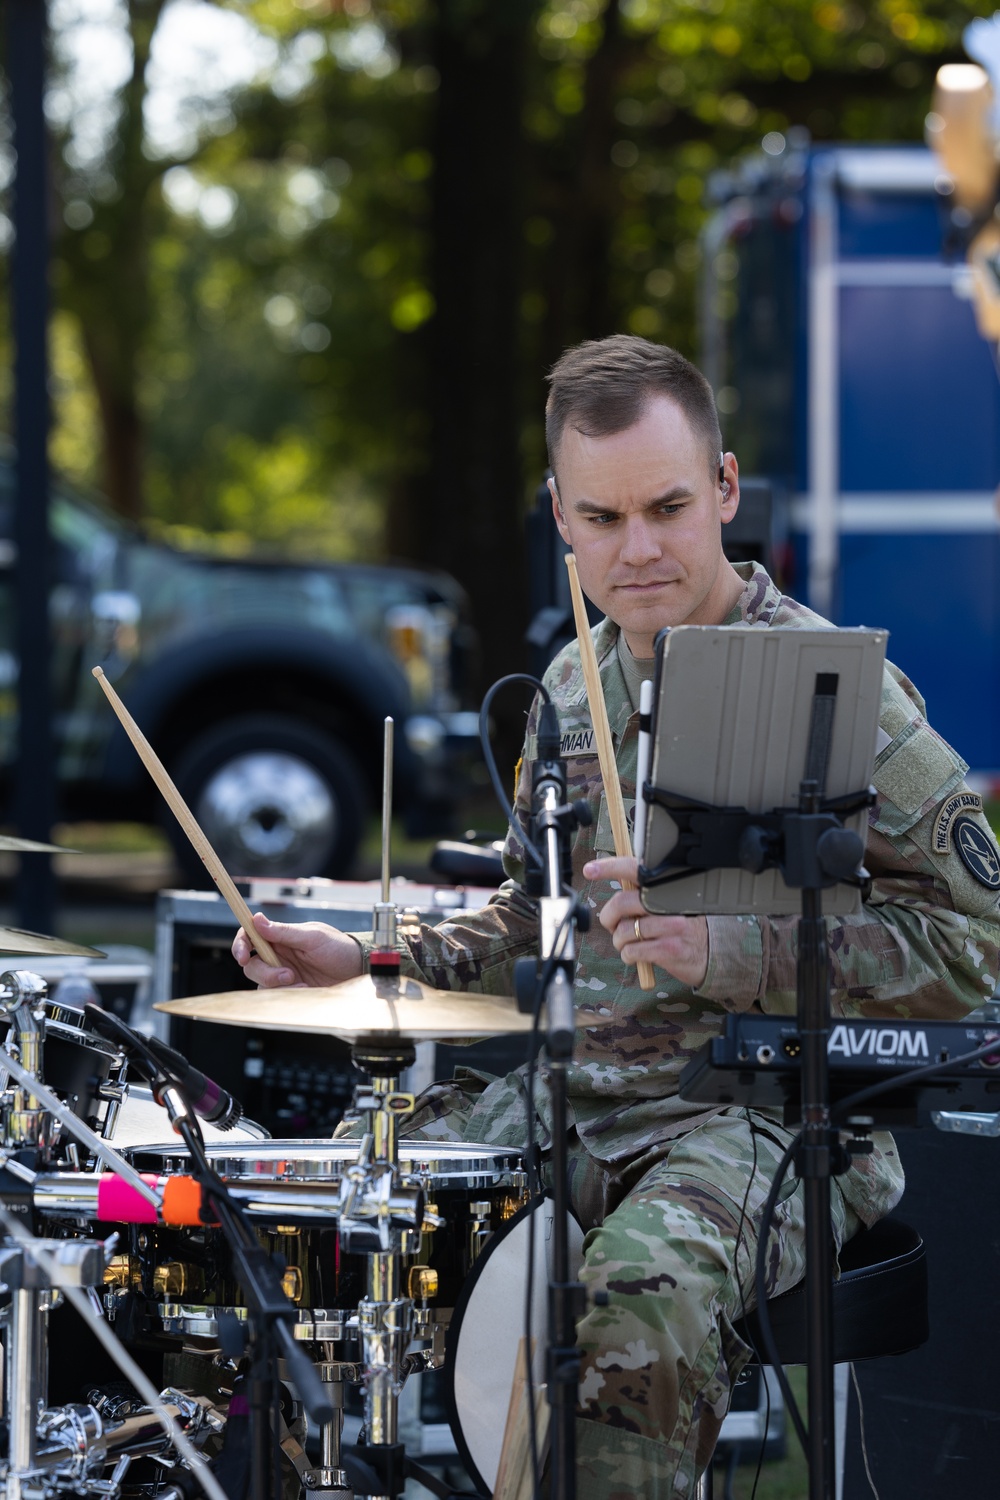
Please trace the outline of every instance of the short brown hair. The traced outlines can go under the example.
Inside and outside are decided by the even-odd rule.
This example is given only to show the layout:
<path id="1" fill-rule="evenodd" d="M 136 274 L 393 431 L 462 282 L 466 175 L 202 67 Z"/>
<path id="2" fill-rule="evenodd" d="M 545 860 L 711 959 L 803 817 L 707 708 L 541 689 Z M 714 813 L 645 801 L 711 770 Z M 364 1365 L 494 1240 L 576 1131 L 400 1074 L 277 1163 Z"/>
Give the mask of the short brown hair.
<path id="1" fill-rule="evenodd" d="M 546 435 L 550 464 L 555 472 L 557 450 L 567 424 L 589 437 L 609 436 L 626 430 L 638 421 L 651 398 L 660 395 L 670 397 L 684 413 L 692 429 L 705 438 L 713 476 L 717 470 L 722 441 L 714 396 L 709 382 L 695 366 L 675 350 L 637 336 L 620 334 L 584 342 L 566 350 L 547 375 L 550 388 L 546 408 Z"/>

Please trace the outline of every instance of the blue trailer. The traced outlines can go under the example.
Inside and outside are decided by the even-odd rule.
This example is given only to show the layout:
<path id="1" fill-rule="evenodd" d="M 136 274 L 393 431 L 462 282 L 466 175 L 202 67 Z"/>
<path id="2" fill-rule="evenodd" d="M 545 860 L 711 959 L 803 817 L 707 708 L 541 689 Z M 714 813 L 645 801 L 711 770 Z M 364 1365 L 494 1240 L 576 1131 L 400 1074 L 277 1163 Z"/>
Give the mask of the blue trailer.
<path id="1" fill-rule="evenodd" d="M 931 152 L 917 147 L 812 147 L 774 135 L 757 158 L 712 184 L 717 206 L 704 235 L 703 366 L 718 394 L 726 444 L 738 454 L 743 472 L 767 478 L 773 487 L 784 586 L 837 624 L 888 627 L 890 656 L 921 687 L 932 723 L 967 759 L 981 788 L 994 790 L 1000 779 L 1000 525 L 994 500 L 1000 475 L 1000 389 L 993 348 L 977 333 L 965 260 L 944 255 L 940 168 Z"/>

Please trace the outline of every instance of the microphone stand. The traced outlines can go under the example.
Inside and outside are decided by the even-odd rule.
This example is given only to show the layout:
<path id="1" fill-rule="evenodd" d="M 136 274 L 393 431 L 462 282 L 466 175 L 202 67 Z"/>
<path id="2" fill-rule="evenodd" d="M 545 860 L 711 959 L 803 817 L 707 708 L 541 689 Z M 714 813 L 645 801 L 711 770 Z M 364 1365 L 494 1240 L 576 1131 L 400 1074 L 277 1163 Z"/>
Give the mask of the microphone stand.
<path id="1" fill-rule="evenodd" d="M 282 1288 L 280 1275 L 270 1255 L 262 1248 L 243 1211 L 209 1163 L 199 1122 L 180 1088 L 170 1080 L 161 1095 L 172 1124 L 187 1146 L 194 1176 L 204 1190 L 204 1214 L 217 1219 L 231 1247 L 237 1279 L 244 1292 L 250 1314 L 252 1361 L 250 1381 L 251 1500 L 280 1500 L 280 1482 L 271 1487 L 268 1480 L 276 1477 L 279 1454 L 272 1437 L 271 1400 L 279 1356 L 286 1360 L 289 1376 L 313 1421 L 321 1428 L 334 1421 L 335 1412 L 317 1373 L 302 1347 L 295 1340 L 292 1328 L 296 1315 Z"/>
<path id="2" fill-rule="evenodd" d="M 555 708 L 545 702 L 539 715 L 538 756 L 532 767 L 532 823 L 542 857 L 540 909 L 539 971 L 546 1010 L 546 1045 L 551 1106 L 551 1153 L 554 1208 L 552 1274 L 549 1291 L 547 1390 L 551 1413 L 551 1500 L 576 1500 L 575 1425 L 579 1378 L 576 1322 L 584 1307 L 584 1288 L 571 1278 L 568 1238 L 569 1199 L 567 1137 L 567 1068 L 572 1057 L 575 1033 L 573 978 L 575 967 L 574 925 L 583 927 L 587 916 L 572 894 L 562 895 L 571 878 L 570 834 L 575 824 L 590 821 L 590 810 L 586 803 L 568 804 L 565 764 L 559 754 L 560 734 Z"/>

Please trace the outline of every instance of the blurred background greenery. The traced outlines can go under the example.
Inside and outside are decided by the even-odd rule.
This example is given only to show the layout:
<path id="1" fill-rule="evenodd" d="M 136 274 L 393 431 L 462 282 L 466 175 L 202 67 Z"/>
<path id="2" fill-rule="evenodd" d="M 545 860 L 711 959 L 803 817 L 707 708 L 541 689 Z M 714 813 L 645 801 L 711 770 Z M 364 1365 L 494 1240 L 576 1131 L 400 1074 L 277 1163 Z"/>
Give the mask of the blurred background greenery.
<path id="1" fill-rule="evenodd" d="M 961 56 L 962 27 L 993 7 L 959 0 L 240 0 L 52 0 L 49 117 L 53 141 L 54 461 L 70 478 L 100 488 L 118 511 L 179 544 L 354 559 L 394 556 L 446 567 L 469 588 L 484 647 L 484 682 L 508 669 L 524 615 L 521 517 L 544 469 L 543 372 L 569 342 L 623 328 L 696 352 L 699 242 L 711 173 L 771 134 L 805 129 L 815 139 L 919 141 L 936 67 Z M 6 299 L 0 299 L 0 346 L 8 341 Z M 12 172 L 9 144 L 0 153 L 0 182 Z M 8 424 L 9 388 L 0 388 L 0 425 Z M 483 570 L 483 556 L 503 556 L 504 568 Z M 0 347 L 0 383 L 11 378 Z"/>

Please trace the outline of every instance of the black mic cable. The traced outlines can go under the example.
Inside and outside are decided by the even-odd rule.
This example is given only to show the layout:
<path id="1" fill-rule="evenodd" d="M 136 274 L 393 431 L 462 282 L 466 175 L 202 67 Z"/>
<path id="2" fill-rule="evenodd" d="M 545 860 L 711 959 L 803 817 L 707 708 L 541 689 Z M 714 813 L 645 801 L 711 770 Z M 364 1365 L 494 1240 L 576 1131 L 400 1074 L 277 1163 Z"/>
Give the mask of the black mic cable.
<path id="1" fill-rule="evenodd" d="M 191 1064 L 184 1056 L 155 1037 L 145 1037 L 128 1026 L 118 1017 L 89 1002 L 85 1007 L 85 1014 L 89 1023 L 96 1032 L 123 1047 L 147 1075 L 157 1102 L 162 1103 L 161 1093 L 171 1082 L 176 1083 L 191 1103 L 198 1116 L 224 1132 L 234 1127 L 243 1115 L 242 1105 L 234 1096 Z"/>

